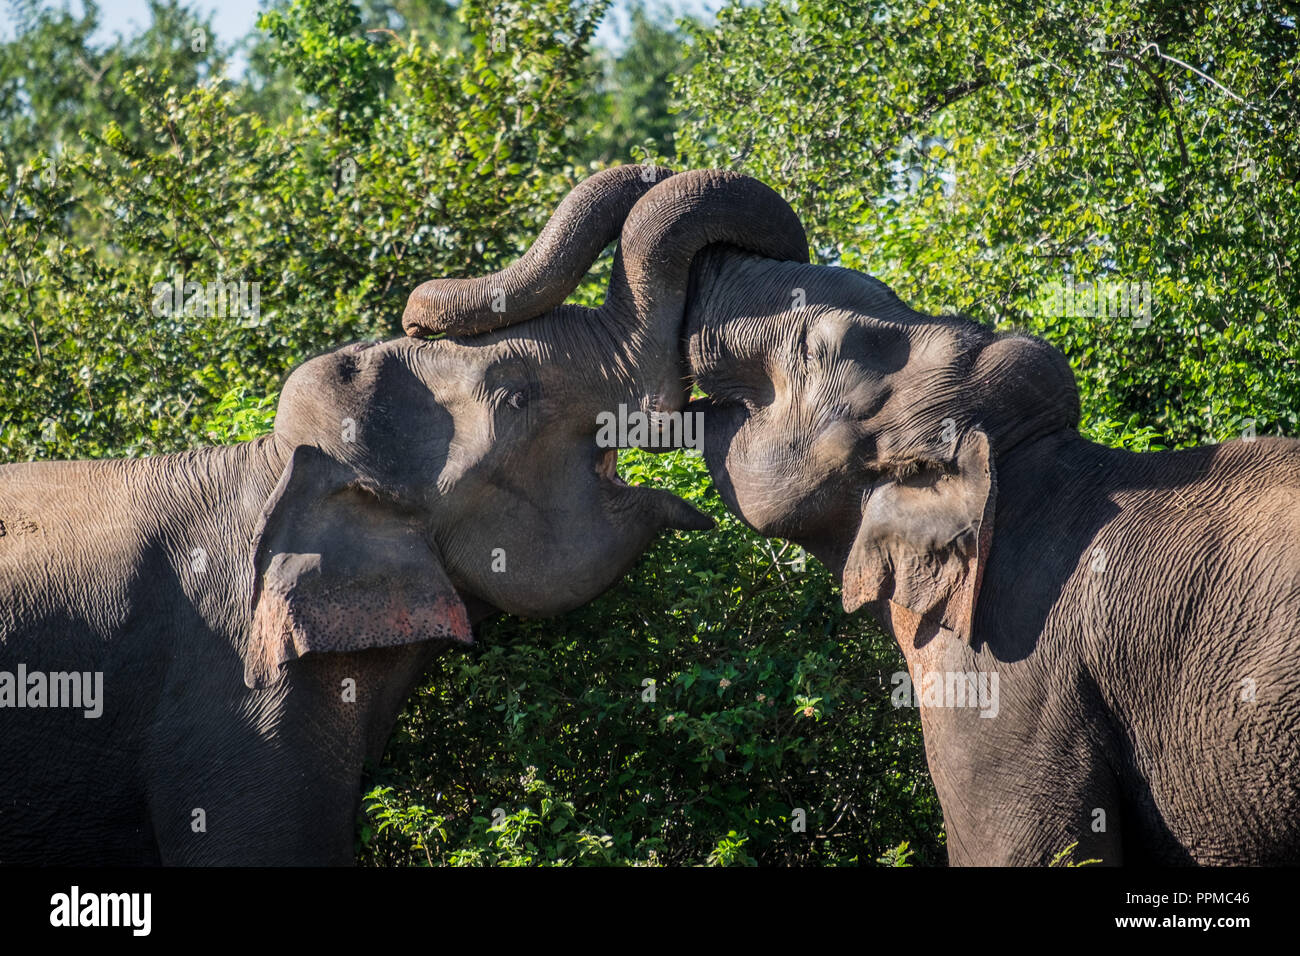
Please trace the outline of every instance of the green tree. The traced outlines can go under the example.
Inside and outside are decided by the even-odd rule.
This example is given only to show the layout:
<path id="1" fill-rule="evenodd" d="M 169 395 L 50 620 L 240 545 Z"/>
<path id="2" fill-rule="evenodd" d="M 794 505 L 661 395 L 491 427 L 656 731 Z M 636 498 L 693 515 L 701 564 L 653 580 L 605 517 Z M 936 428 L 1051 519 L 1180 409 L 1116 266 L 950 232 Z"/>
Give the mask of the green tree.
<path id="1" fill-rule="evenodd" d="M 685 44 L 686 30 L 672 21 L 665 6 L 651 11 L 642 0 L 637 0 L 627 6 L 628 32 L 624 46 L 617 51 L 598 50 L 596 56 L 598 68 L 593 78 L 593 92 L 587 102 L 592 126 L 582 153 L 584 158 L 604 162 L 628 162 L 635 148 L 650 156 L 672 157 L 675 151 L 674 138 L 676 123 L 671 104 L 673 78 L 689 70 L 691 50 Z"/>
<path id="2" fill-rule="evenodd" d="M 227 55 L 215 38 L 210 19 L 179 0 L 149 0 L 150 25 L 139 34 L 98 46 L 91 40 L 100 25 L 99 6 L 92 0 L 84 2 L 82 15 L 42 6 L 39 0 L 13 1 L 15 38 L 0 44 L 0 127 L 5 171 L 12 179 L 20 164 L 40 154 L 53 154 L 79 145 L 79 132 L 113 122 L 137 140 L 143 133 L 135 103 L 120 88 L 121 78 L 142 67 L 170 76 L 175 83 L 186 88 L 223 73 Z"/>
<path id="3" fill-rule="evenodd" d="M 980 319 L 1035 330 L 1066 351 L 1080 377 L 1085 415 L 1096 437 L 1149 443 L 1151 428 L 1175 445 L 1231 438 L 1255 422 L 1256 431 L 1295 434 L 1300 423 L 1300 372 L 1294 316 L 1300 298 L 1292 252 L 1300 246 L 1299 41 L 1294 12 L 1279 3 L 1137 0 L 1037 3 L 811 1 L 728 6 L 714 30 L 695 29 L 696 65 L 679 89 L 690 118 L 678 135 L 684 164 L 738 166 L 773 184 L 805 219 L 820 259 L 871 271 L 920 309 L 959 309 Z M 1092 301 L 1063 306 L 1055 288 L 1072 285 L 1077 290 L 1149 297 L 1151 316 L 1116 315 L 1118 300 L 1097 316 Z"/>
<path id="4" fill-rule="evenodd" d="M 240 90 L 215 77 L 196 83 L 155 64 L 122 73 L 116 80 L 123 118 L 83 110 L 84 142 L 57 155 L 51 174 L 44 155 L 14 156 L 0 186 L 0 347 L 13 385 L 0 396 L 0 445 L 8 459 L 150 453 L 186 447 L 221 398 L 242 385 L 265 395 L 288 369 L 313 352 L 349 338 L 394 334 L 409 288 L 431 276 L 485 270 L 521 252 L 560 197 L 588 171 L 571 166 L 578 134 L 571 121 L 587 83 L 587 45 L 604 8 L 550 0 L 526 8 L 467 2 L 456 10 L 468 43 L 442 47 L 438 40 L 369 32 L 352 4 L 295 2 L 266 21 L 302 108 L 277 122 L 250 109 Z M 158 309 L 157 287 L 177 279 L 259 286 L 259 308 L 251 314 L 177 314 Z M 100 242 L 73 222 L 74 212 L 104 234 Z"/>

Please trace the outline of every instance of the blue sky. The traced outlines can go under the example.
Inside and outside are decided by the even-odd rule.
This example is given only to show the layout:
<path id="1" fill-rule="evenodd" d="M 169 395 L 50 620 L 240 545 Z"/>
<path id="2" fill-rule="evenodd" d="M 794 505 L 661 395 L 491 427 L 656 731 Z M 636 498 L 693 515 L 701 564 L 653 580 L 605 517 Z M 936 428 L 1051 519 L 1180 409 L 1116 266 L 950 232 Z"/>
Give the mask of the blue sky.
<path id="1" fill-rule="evenodd" d="M 253 29 L 262 4 L 259 0 L 192 0 L 190 6 L 212 13 L 213 27 L 223 42 L 230 43 L 242 37 Z M 149 21 L 147 0 L 103 0 L 100 4 L 102 32 L 105 39 L 119 33 L 130 34 L 146 26 Z M 598 34 L 598 40 L 605 44 L 616 44 L 620 26 L 625 21 L 623 0 L 616 0 L 614 9 L 607 16 Z M 714 13 L 725 4 L 725 0 L 673 0 L 664 5 L 675 11 L 683 10 L 695 13 Z M 11 39 L 13 35 L 11 9 L 5 1 L 0 7 L 0 39 Z M 74 9 L 81 8 L 79 0 L 67 0 L 67 5 Z M 58 2 L 46 2 L 46 6 L 63 6 Z"/>

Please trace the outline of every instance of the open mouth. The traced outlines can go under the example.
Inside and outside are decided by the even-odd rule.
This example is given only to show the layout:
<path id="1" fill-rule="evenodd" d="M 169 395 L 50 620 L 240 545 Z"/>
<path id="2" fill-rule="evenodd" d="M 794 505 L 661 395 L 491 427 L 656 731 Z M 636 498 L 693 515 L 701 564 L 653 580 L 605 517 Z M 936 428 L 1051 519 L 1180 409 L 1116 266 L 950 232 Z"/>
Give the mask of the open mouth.
<path id="1" fill-rule="evenodd" d="M 601 448 L 597 445 L 594 468 L 597 477 L 611 488 L 619 492 L 615 498 L 620 508 L 631 502 L 646 513 L 655 515 L 661 526 L 685 530 L 707 530 L 713 527 L 713 520 L 673 493 L 664 489 L 629 485 L 617 472 L 618 447 Z"/>
<path id="2" fill-rule="evenodd" d="M 617 470 L 618 448 L 609 448 L 598 458 L 595 469 L 598 476 L 602 479 L 608 481 L 617 486 L 626 488 L 630 486 L 622 479 Z"/>

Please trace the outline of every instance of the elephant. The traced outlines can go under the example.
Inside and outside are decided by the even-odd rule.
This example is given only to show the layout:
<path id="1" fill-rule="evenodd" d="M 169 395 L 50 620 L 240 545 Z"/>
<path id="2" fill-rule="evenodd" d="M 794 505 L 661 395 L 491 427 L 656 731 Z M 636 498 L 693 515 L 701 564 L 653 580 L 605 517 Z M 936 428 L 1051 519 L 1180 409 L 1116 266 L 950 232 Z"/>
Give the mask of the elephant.
<path id="1" fill-rule="evenodd" d="M 769 242 L 784 228 L 792 251 L 773 257 L 720 237 L 662 280 L 687 296 L 683 346 L 691 374 L 704 396 L 686 407 L 704 418 L 703 455 L 722 500 L 749 528 L 803 546 L 840 579 L 845 612 L 866 609 L 899 644 L 908 668 L 904 700 L 919 706 L 928 762 L 944 814 L 949 860 L 954 865 L 1042 865 L 1073 857 L 1108 864 L 1295 864 L 1300 860 L 1300 673 L 1294 629 L 1300 606 L 1300 441 L 1254 438 L 1181 451 L 1134 453 L 1087 441 L 1079 432 L 1081 405 L 1073 372 L 1063 353 L 1031 334 L 1002 333 L 961 315 L 926 315 L 907 306 L 882 282 L 854 270 L 809 264 L 802 225 L 756 181 L 733 173 L 693 171 L 700 181 L 731 179 L 748 211 Z"/>
<path id="2" fill-rule="evenodd" d="M 906 703 L 919 704 L 927 760 L 943 811 L 949 860 L 953 865 L 1048 865 L 1074 846 L 1074 860 L 1116 865 L 1270 865 L 1300 861 L 1300 441 L 1262 437 L 1185 450 L 1136 453 L 1096 444 L 1079 434 L 1081 403 L 1067 357 L 1039 337 L 991 328 L 966 317 L 915 312 L 881 282 L 856 270 L 773 259 L 716 243 L 696 256 L 689 281 L 686 357 L 703 397 L 689 406 L 704 415 L 703 455 L 727 508 L 757 532 L 801 545 L 839 578 L 845 612 L 865 608 L 898 642 L 908 667 Z"/>
<path id="3" fill-rule="evenodd" d="M 351 863 L 363 766 L 378 761 L 403 703 L 436 653 L 473 642 L 473 624 L 493 613 L 547 617 L 580 606 L 617 582 L 661 530 L 706 530 L 713 521 L 665 490 L 628 486 L 616 473 L 617 450 L 595 442 L 598 414 L 621 404 L 650 411 L 678 412 L 690 394 L 679 347 L 689 262 L 709 242 L 726 241 L 778 259 L 801 252 L 798 221 L 779 198 L 731 178 L 703 177 L 647 166 L 621 166 L 590 177 L 569 193 L 520 263 L 487 279 L 433 280 L 412 291 L 403 320 L 406 338 L 346 345 L 298 365 L 284 383 L 271 433 L 249 442 L 140 459 L 18 463 L 0 468 L 0 864 L 329 865 Z M 557 272 L 555 263 L 593 257 L 619 238 L 607 301 L 597 310 L 561 305 L 582 274 Z"/>

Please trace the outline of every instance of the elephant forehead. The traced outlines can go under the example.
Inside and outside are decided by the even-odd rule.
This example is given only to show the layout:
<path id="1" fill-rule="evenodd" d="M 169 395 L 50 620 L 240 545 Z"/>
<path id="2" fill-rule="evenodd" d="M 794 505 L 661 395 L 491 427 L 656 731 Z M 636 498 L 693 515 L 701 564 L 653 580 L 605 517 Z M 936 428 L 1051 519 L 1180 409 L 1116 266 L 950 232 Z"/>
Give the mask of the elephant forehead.
<path id="1" fill-rule="evenodd" d="M 697 374 L 720 371 L 741 363 L 786 368 L 800 368 L 841 357 L 872 358 L 883 356 L 895 363 L 901 361 L 895 354 L 900 337 L 897 332 L 885 333 L 849 310 L 833 306 L 819 305 L 791 308 L 787 305 L 779 311 L 741 311 L 711 318 L 694 329 L 690 344 L 692 369 Z"/>
<path id="2" fill-rule="evenodd" d="M 412 369 L 435 399 L 442 402 L 451 402 L 467 396 L 475 395 L 494 384 L 503 384 L 516 379 L 522 384 L 535 377 L 537 363 L 529 360 L 503 342 L 486 340 L 481 341 L 470 339 L 442 339 L 423 343 Z"/>

